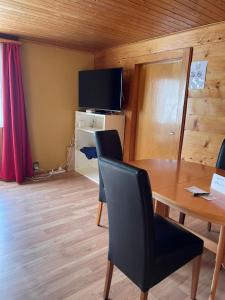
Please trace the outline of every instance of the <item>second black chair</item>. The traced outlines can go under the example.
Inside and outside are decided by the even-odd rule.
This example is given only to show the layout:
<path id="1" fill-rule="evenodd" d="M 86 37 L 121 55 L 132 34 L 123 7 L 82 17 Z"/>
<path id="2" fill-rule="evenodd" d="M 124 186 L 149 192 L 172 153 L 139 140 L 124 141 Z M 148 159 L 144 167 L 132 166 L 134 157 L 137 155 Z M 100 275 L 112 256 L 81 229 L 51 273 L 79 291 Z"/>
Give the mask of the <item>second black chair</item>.
<path id="1" fill-rule="evenodd" d="M 114 265 L 118 267 L 124 274 L 140 288 L 141 291 L 140 300 L 147 300 L 149 288 L 151 288 L 188 262 L 193 259 L 192 287 L 191 294 L 191 299 L 195 300 L 196 296 L 200 266 L 201 256 L 203 249 L 203 241 L 196 236 L 173 223 L 166 220 L 158 215 L 154 215 L 152 201 L 152 195 L 148 175 L 146 171 L 121 162 L 104 158 L 100 158 L 99 163 L 101 172 L 104 182 L 104 189 L 106 194 L 109 224 L 109 241 L 108 262 L 106 280 L 104 294 L 104 299 L 108 299 Z"/>
<path id="2" fill-rule="evenodd" d="M 224 139 L 219 152 L 217 160 L 216 167 L 217 168 L 224 170 L 225 170 L 225 139 Z"/>
<path id="3" fill-rule="evenodd" d="M 98 158 L 102 157 L 102 156 L 122 161 L 123 159 L 122 148 L 119 135 L 117 131 L 118 130 L 107 130 L 103 131 L 96 131 L 95 133 L 95 137 L 97 154 Z M 105 191 L 104 190 L 104 186 L 102 178 L 101 172 L 99 169 L 99 201 L 98 212 L 97 216 L 96 223 L 99 227 L 100 223 L 103 205 L 106 201 Z"/>

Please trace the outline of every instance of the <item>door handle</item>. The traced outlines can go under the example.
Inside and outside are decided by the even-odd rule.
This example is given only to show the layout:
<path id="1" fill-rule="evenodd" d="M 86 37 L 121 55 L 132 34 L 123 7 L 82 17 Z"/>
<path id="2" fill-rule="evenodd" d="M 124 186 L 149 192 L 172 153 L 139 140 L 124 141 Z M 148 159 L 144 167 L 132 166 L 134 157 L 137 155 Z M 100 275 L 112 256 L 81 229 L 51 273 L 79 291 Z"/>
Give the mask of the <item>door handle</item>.
<path id="1" fill-rule="evenodd" d="M 168 134 L 172 135 L 175 135 L 175 132 L 171 132 Z"/>

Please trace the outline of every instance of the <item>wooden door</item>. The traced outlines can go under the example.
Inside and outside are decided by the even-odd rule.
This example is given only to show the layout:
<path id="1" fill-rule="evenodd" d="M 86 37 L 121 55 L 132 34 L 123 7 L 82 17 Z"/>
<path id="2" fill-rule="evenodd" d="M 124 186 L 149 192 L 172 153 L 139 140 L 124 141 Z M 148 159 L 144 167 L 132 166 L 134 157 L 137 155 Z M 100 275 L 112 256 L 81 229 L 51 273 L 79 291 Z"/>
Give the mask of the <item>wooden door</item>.
<path id="1" fill-rule="evenodd" d="M 183 92 L 182 71 L 183 64 L 182 60 L 177 60 L 173 61 L 169 61 L 145 64 L 141 65 L 139 72 L 138 105 L 136 129 L 135 150 L 135 159 L 161 158 L 166 159 L 178 159 L 179 155 L 180 137 L 183 112 L 184 98 Z"/>

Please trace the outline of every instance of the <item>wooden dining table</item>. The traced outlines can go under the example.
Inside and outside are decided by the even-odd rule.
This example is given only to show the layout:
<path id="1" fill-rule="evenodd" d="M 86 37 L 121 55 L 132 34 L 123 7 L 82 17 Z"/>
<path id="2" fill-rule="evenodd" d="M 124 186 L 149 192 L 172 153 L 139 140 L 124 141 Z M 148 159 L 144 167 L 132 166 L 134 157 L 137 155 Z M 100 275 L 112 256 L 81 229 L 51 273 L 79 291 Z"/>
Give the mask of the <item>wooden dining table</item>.
<path id="1" fill-rule="evenodd" d="M 216 299 L 216 291 L 219 278 L 219 274 L 221 270 L 221 265 L 225 265 L 225 195 L 211 190 L 216 199 L 208 201 L 200 197 L 193 197 L 192 193 L 191 193 L 185 189 L 191 186 L 195 186 L 210 192 L 210 187 L 213 174 L 216 173 L 225 177 L 225 171 L 212 167 L 190 162 L 183 161 L 156 159 L 148 159 L 128 162 L 137 167 L 144 169 L 148 172 L 153 195 L 153 197 L 156 201 L 156 212 L 164 217 L 169 218 L 169 208 L 173 207 L 186 214 L 197 218 L 220 226 L 219 239 L 217 243 L 202 235 L 184 226 L 188 230 L 194 233 L 204 240 L 204 247 L 216 254 L 215 264 L 209 300 L 213 300 Z"/>

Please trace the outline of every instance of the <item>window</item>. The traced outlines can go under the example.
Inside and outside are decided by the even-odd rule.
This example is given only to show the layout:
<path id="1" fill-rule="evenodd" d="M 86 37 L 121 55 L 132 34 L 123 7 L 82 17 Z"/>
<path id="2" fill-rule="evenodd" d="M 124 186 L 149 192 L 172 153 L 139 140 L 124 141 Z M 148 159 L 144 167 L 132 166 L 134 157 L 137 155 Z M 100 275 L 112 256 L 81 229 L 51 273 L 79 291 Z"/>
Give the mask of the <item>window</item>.
<path id="1" fill-rule="evenodd" d="M 2 44 L 0 44 L 0 128 L 3 127 L 3 109 L 2 94 Z"/>

